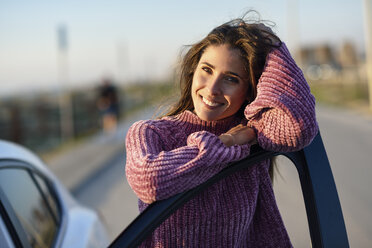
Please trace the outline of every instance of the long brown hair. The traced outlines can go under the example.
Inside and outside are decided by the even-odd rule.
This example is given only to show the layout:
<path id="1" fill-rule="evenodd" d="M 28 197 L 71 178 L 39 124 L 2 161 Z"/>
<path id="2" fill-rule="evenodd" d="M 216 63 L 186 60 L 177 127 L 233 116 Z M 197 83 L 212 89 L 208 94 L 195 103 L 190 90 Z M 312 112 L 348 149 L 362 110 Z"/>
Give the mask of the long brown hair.
<path id="1" fill-rule="evenodd" d="M 248 101 L 242 107 L 239 114 L 243 115 L 244 108 L 247 104 L 255 99 L 257 92 L 257 84 L 263 70 L 265 63 L 267 54 L 271 51 L 272 48 L 280 46 L 281 41 L 276 35 L 272 33 L 270 29 L 263 24 L 257 21 L 246 21 L 243 17 L 225 23 L 215 28 L 202 40 L 192 45 L 183 57 L 181 61 L 179 72 L 179 79 L 181 91 L 181 97 L 165 116 L 170 116 L 178 114 L 186 110 L 192 110 L 194 108 L 191 95 L 191 91 L 193 76 L 196 68 L 203 53 L 208 46 L 215 45 L 215 46 L 227 44 L 232 49 L 238 49 L 244 62 L 244 66 L 249 76 L 248 85 Z"/>

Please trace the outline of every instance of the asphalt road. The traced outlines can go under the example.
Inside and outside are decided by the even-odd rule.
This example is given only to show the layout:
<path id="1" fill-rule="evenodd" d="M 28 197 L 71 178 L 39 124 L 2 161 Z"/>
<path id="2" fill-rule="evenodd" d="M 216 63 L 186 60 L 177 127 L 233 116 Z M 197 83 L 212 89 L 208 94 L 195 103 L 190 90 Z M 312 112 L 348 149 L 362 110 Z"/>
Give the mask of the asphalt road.
<path id="1" fill-rule="evenodd" d="M 372 168 L 372 160 L 370 156 L 372 152 L 372 117 L 348 111 L 319 106 L 317 110 L 317 116 L 323 141 L 326 148 L 339 194 L 351 247 L 370 247 L 372 243 L 372 193 L 371 188 Z M 135 218 L 138 213 L 137 206 L 137 200 L 126 181 L 124 169 L 125 161 L 125 152 L 119 154 L 110 161 L 89 180 L 75 190 L 74 195 L 83 203 L 96 209 L 102 216 L 106 223 L 112 240 Z M 295 169 L 286 158 L 282 157 L 278 159 L 278 170 L 274 185 L 279 207 L 293 243 L 294 247 L 311 247 L 301 190 Z M 142 118 L 151 118 L 151 113 L 142 116 Z"/>

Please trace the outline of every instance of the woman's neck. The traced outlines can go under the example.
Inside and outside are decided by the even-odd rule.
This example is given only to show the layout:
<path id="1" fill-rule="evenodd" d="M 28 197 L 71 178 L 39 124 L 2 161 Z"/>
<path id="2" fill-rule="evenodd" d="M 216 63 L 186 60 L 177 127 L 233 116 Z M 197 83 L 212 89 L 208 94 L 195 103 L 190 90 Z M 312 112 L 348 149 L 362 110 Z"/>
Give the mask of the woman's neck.
<path id="1" fill-rule="evenodd" d="M 194 112 L 187 110 L 173 117 L 179 121 L 179 125 L 183 126 L 184 129 L 193 132 L 199 131 L 203 130 L 211 132 L 217 135 L 226 132 L 233 127 L 241 123 L 246 123 L 246 120 L 243 118 L 235 115 L 219 120 L 211 121 L 207 121 L 200 119 Z"/>

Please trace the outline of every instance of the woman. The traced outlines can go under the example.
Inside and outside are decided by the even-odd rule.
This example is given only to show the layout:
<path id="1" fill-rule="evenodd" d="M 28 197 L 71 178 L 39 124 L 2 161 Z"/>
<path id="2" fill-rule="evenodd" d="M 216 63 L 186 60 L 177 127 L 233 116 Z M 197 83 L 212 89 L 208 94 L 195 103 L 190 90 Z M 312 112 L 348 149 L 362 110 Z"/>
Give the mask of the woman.
<path id="1" fill-rule="evenodd" d="M 237 19 L 215 28 L 201 41 L 193 45 L 185 55 L 181 67 L 182 96 L 167 116 L 157 120 L 140 121 L 133 124 L 128 133 L 126 143 L 127 152 L 126 175 L 130 185 L 139 198 L 139 208 L 141 212 L 151 203 L 190 189 L 206 181 L 231 163 L 249 156 L 251 145 L 257 142 L 263 149 L 278 151 L 291 151 L 298 150 L 309 144 L 316 134 L 318 129 L 315 117 L 315 101 L 301 72 L 290 55 L 285 45 L 264 24 L 248 23 L 241 19 Z M 276 204 L 268 171 L 270 161 L 265 161 L 245 170 L 237 172 L 216 183 L 183 206 L 162 223 L 141 246 L 147 247 L 292 247 Z"/>

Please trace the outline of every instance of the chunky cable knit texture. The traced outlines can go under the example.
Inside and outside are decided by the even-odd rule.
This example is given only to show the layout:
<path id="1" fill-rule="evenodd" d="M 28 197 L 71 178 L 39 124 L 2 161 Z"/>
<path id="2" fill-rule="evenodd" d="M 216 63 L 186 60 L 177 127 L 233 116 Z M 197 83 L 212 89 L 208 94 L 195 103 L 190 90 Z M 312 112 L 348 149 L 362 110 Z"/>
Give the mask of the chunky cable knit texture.
<path id="1" fill-rule="evenodd" d="M 186 111 L 176 116 L 153 120 L 140 121 L 133 124 L 128 133 L 126 143 L 127 151 L 126 174 L 130 185 L 139 198 L 139 207 L 141 212 L 153 201 L 164 199 L 197 186 L 216 174 L 232 162 L 237 161 L 249 155 L 250 145 L 246 145 L 226 147 L 217 136 L 240 123 L 248 124 L 256 130 L 259 145 L 267 150 L 286 151 L 299 150 L 311 142 L 318 129 L 315 117 L 315 102 L 301 71 L 294 62 L 284 44 L 279 48 L 273 50 L 268 56 L 264 71 L 259 81 L 257 98 L 245 108 L 246 119 L 240 119 L 234 116 L 218 121 L 207 122 L 199 119 L 193 112 Z M 268 171 L 269 161 L 265 161 L 248 169 L 237 172 L 211 186 L 174 213 L 154 231 L 153 235 L 143 242 L 142 247 L 292 247 L 276 204 Z"/>

